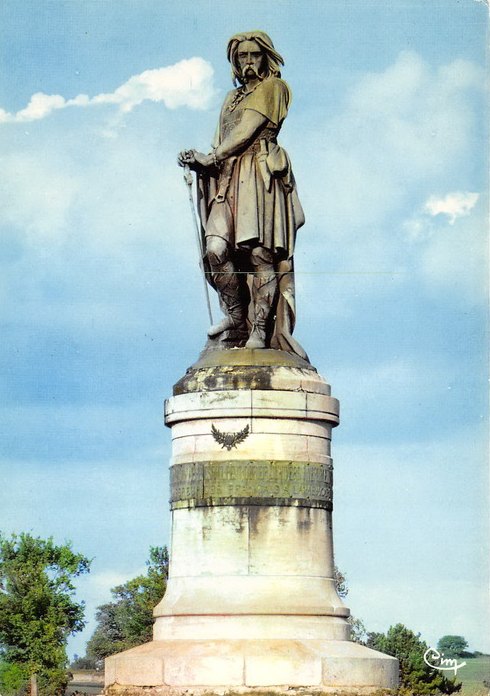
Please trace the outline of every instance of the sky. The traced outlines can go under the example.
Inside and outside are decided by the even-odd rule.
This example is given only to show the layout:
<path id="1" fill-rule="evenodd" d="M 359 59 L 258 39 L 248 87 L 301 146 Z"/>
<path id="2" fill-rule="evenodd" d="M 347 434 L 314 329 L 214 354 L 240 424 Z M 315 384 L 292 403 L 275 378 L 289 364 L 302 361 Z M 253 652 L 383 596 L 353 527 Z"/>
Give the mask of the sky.
<path id="1" fill-rule="evenodd" d="M 110 599 L 110 588 L 144 571 L 149 546 L 169 543 L 168 478 L 171 433 L 163 425 L 163 401 L 204 346 L 207 320 L 187 193 L 175 156 L 186 147 L 209 151 L 222 99 L 232 85 L 224 47 L 230 35 L 257 27 L 268 32 L 285 60 L 284 74 L 294 98 L 280 137 L 291 158 L 307 223 L 298 233 L 295 257 L 298 319 L 295 334 L 341 404 L 341 425 L 333 432 L 335 561 L 348 578 L 347 606 L 374 632 L 401 621 L 433 646 L 443 634 L 464 634 L 472 649 L 490 652 L 488 577 L 488 202 L 485 61 L 488 7 L 478 0 L 212 0 L 0 0 L 0 322 L 0 529 L 6 534 L 23 531 L 64 542 L 93 559 L 91 573 L 78 581 L 78 598 L 86 600 L 88 627 L 69 642 L 69 652 L 81 654 L 93 630 L 95 607 Z"/>

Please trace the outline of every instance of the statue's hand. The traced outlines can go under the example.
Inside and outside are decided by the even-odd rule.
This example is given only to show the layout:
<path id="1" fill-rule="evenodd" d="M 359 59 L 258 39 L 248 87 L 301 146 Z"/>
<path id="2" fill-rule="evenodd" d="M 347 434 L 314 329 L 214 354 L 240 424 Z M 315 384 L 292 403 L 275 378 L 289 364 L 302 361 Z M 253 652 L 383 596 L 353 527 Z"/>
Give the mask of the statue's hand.
<path id="1" fill-rule="evenodd" d="M 177 159 L 179 166 L 184 166 L 186 165 L 193 169 L 196 162 L 195 155 L 195 150 L 182 150 L 179 154 Z"/>
<path id="2" fill-rule="evenodd" d="M 212 155 L 206 155 L 195 150 L 184 150 L 178 154 L 178 165 L 183 166 L 188 165 L 192 169 L 206 168 L 214 165 L 214 159 Z"/>

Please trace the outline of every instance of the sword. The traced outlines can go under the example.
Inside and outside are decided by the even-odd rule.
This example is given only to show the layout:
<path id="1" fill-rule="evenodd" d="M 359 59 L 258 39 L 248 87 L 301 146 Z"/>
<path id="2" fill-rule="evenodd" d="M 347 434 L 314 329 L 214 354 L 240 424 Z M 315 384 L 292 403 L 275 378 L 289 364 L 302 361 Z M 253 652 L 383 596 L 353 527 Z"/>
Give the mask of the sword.
<path id="1" fill-rule="evenodd" d="M 213 325 L 213 320 L 208 286 L 203 261 L 204 252 L 202 242 L 200 226 L 198 221 L 192 192 L 193 177 L 188 164 L 184 164 L 184 180 L 187 186 L 190 205 L 195 228 L 196 238 L 199 255 L 199 266 L 204 284 L 204 289 L 208 314 L 209 315 L 210 325 Z"/>

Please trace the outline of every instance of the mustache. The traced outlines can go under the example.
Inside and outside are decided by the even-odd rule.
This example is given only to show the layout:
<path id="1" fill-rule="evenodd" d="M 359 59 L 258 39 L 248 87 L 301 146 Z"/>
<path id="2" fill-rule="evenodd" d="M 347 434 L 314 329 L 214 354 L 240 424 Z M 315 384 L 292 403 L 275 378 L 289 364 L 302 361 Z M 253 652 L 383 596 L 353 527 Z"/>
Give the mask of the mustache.
<path id="1" fill-rule="evenodd" d="M 258 72 L 255 66 L 251 65 L 246 65 L 242 71 L 242 75 L 245 75 L 247 72 L 251 71 L 253 73 L 254 77 L 259 78 L 257 79 L 261 80 L 264 78 Z"/>

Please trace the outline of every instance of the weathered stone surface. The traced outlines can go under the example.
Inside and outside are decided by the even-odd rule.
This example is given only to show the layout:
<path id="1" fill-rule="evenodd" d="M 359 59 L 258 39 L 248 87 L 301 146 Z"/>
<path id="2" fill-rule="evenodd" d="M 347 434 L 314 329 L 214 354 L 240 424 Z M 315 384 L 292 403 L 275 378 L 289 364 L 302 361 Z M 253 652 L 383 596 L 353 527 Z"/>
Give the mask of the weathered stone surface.
<path id="1" fill-rule="evenodd" d="M 200 461 L 218 461 L 271 460 L 321 463 L 330 464 L 331 430 L 332 426 L 327 422 L 290 418 L 286 419 L 270 418 L 270 410 L 267 417 L 233 418 L 219 418 L 182 421 L 172 426 L 173 449 L 172 464 Z M 231 446 L 222 443 L 215 434 L 232 440 Z M 240 433 L 245 435 L 236 440 Z"/>
<path id="2" fill-rule="evenodd" d="M 338 615 L 346 618 L 350 611 L 336 598 L 335 585 L 331 579 L 304 576 L 272 575 L 246 575 L 179 577 L 172 578 L 164 598 L 153 611 L 157 619 L 153 631 L 158 633 L 159 617 L 192 615 L 196 616 L 235 615 L 270 616 L 283 615 L 302 616 L 311 615 L 328 617 Z M 210 638 L 214 636 L 212 622 L 206 622 L 210 632 Z M 328 631 L 328 621 L 325 621 L 325 631 Z"/>
<path id="3" fill-rule="evenodd" d="M 240 349 L 232 349 L 220 351 L 213 353 L 207 353 L 201 357 L 190 369 L 200 369 L 210 367 L 221 366 L 238 368 L 243 366 L 248 367 L 287 367 L 293 369 L 306 369 L 318 375 L 317 371 L 308 361 L 303 359 L 298 355 L 280 350 L 268 349 L 251 349 L 244 348 Z M 323 381 L 321 377 L 317 378 Z"/>
<path id="4" fill-rule="evenodd" d="M 243 640 L 255 640 L 262 639 L 287 641 L 292 640 L 326 640 L 349 641 L 349 627 L 343 616 L 336 616 L 300 615 L 262 614 L 252 615 L 234 614 L 216 614 L 207 616 L 187 615 L 159 617 L 154 633 L 154 640 L 188 640 L 190 635 L 195 640 L 214 640 L 218 637 L 223 641 L 236 640 L 238 635 Z"/>
<path id="5" fill-rule="evenodd" d="M 186 375 L 174 385 L 174 395 L 192 392 L 234 390 L 293 390 L 300 389 L 330 395 L 330 387 L 310 364 L 298 356 L 282 351 L 269 349 L 255 350 L 242 348 L 230 350 L 209 352 L 187 370 Z"/>
<path id="6" fill-rule="evenodd" d="M 175 464 L 170 469 L 171 508 L 245 504 L 258 504 L 332 508 L 332 465 L 310 462 L 243 460 L 234 461 L 206 461 Z"/>
<path id="7" fill-rule="evenodd" d="M 245 505 L 174 510 L 172 517 L 172 551 L 170 577 L 166 595 L 155 609 L 157 620 L 154 630 L 158 632 L 162 617 L 192 615 L 198 616 L 219 614 L 276 616 L 283 615 L 348 616 L 349 612 L 337 595 L 333 578 L 333 560 L 331 530 L 331 513 L 324 509 Z M 259 624 L 257 637 L 264 636 L 263 629 Z M 348 624 L 344 622 L 344 636 L 348 637 Z M 321 629 L 324 636 L 329 629 L 325 623 Z M 211 633 L 207 637 L 220 637 Z"/>
<path id="8" fill-rule="evenodd" d="M 278 685 L 288 687 L 302 686 L 306 684 L 313 686 L 320 686 L 322 681 L 322 669 L 321 660 L 316 653 L 296 640 L 293 651 L 289 642 L 284 641 L 281 645 L 279 641 L 266 652 L 259 654 L 250 654 L 245 657 L 245 671 L 244 680 L 246 686 L 261 686 L 265 687 Z"/>
<path id="9" fill-rule="evenodd" d="M 337 594 L 333 576 L 331 432 L 338 422 L 338 402 L 330 396 L 330 388 L 313 369 L 298 364 L 299 358 L 277 356 L 275 351 L 236 351 L 247 363 L 263 352 L 270 365 L 243 364 L 233 377 L 228 355 L 207 357 L 182 380 L 166 407 L 166 422 L 172 429 L 171 496 L 172 518 L 171 561 L 166 595 L 155 609 L 154 642 L 106 660 L 106 696 L 191 696 L 246 695 L 293 696 L 336 693 L 365 694 L 396 685 L 396 660 L 349 642 L 348 609 Z"/>
<path id="10" fill-rule="evenodd" d="M 252 694 L 265 687 L 268 694 L 282 694 L 373 693 L 381 687 L 395 689 L 397 682 L 397 659 L 347 641 L 307 640 L 226 640 L 222 641 L 170 640 L 155 641 L 106 659 L 106 694 L 137 696 L 144 693 L 172 696 L 184 694 Z M 136 684 L 127 668 L 130 663 L 140 678 Z M 164 675 L 158 687 L 154 684 L 159 675 Z M 138 688 L 146 687 L 145 692 Z"/>
<path id="11" fill-rule="evenodd" d="M 230 418 L 252 418 L 271 417 L 271 412 L 278 418 L 326 421 L 334 425 L 338 424 L 339 405 L 337 399 L 323 394 L 311 394 L 305 391 L 269 390 L 223 390 L 215 392 L 191 392 L 172 397 L 165 402 L 165 423 L 170 426 L 179 422 L 205 418 L 209 419 Z"/>

